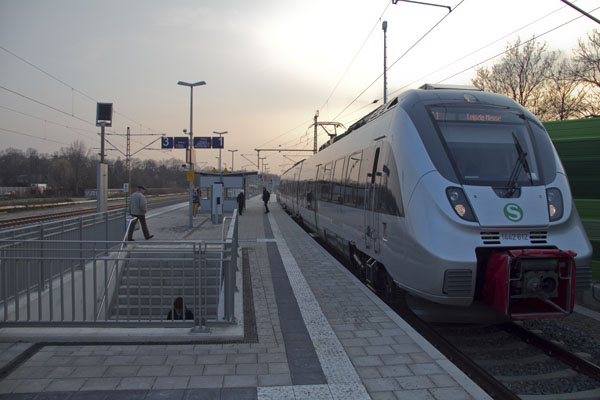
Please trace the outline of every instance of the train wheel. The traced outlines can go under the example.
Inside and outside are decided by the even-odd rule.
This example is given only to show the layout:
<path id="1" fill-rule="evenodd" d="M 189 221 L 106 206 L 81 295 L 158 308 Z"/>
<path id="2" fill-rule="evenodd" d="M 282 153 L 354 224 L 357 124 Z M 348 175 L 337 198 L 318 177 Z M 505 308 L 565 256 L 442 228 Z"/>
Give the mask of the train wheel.
<path id="1" fill-rule="evenodd" d="M 391 305 L 395 305 L 400 301 L 401 297 L 401 292 L 387 271 L 383 273 L 385 275 L 384 279 L 383 298 L 385 302 Z"/>
<path id="2" fill-rule="evenodd" d="M 362 281 L 364 282 L 365 281 L 364 270 L 361 266 L 361 265 L 357 259 L 360 259 L 357 252 L 355 247 L 353 244 L 349 244 L 349 257 L 351 268 L 351 272 Z"/>

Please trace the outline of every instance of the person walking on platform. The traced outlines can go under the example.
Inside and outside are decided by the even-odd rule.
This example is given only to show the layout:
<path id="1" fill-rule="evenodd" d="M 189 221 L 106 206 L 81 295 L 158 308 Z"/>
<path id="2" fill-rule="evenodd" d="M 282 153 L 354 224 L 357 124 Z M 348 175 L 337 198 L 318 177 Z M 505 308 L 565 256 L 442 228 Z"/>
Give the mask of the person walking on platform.
<path id="1" fill-rule="evenodd" d="M 268 202 L 270 198 L 270 194 L 266 187 L 263 187 L 263 190 L 262 199 L 264 203 L 266 211 L 265 212 L 265 213 L 269 213 L 270 211 L 268 207 Z"/>
<path id="2" fill-rule="evenodd" d="M 142 185 L 140 185 L 135 193 L 131 196 L 129 210 L 131 216 L 135 218 L 140 222 L 144 236 L 146 240 L 150 239 L 154 236 L 149 233 L 145 217 L 147 210 L 147 202 L 144 195 L 146 188 Z M 135 228 L 136 223 L 132 222 L 129 227 L 128 234 L 128 240 L 133 242 L 133 235 Z"/>
<path id="3" fill-rule="evenodd" d="M 243 211 L 245 207 L 245 195 L 243 191 L 242 191 L 237 195 L 238 211 L 239 215 L 241 216 Z"/>

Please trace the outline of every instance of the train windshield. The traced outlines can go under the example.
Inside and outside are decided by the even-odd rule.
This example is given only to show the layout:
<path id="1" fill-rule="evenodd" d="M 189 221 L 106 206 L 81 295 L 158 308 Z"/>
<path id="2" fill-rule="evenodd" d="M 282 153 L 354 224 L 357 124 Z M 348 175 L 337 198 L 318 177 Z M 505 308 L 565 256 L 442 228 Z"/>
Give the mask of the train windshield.
<path id="1" fill-rule="evenodd" d="M 505 110 L 482 108 L 478 109 L 450 107 L 431 107 L 430 111 L 452 163 L 463 184 L 504 187 L 515 186 L 531 186 L 540 184 L 541 179 L 532 136 L 530 135 L 526 120 L 515 113 Z"/>

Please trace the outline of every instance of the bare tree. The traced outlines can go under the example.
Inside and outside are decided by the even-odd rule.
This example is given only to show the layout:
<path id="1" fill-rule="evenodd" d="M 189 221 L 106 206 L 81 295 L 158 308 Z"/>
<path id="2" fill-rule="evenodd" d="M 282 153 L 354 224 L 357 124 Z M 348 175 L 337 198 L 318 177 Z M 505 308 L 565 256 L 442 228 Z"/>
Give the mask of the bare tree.
<path id="1" fill-rule="evenodd" d="M 69 161 L 63 158 L 56 157 L 51 164 L 48 173 L 48 182 L 55 194 L 71 196 L 70 183 L 72 182 L 74 174 L 73 169 Z"/>
<path id="2" fill-rule="evenodd" d="M 596 117 L 600 116 L 600 31 L 595 30 L 587 35 L 589 41 L 585 42 L 580 38 L 578 41 L 578 47 L 573 50 L 573 64 L 569 70 L 573 79 L 583 86 L 587 90 L 586 101 L 587 108 L 582 116 L 585 117 Z"/>
<path id="3" fill-rule="evenodd" d="M 585 42 L 580 38 L 578 42 L 578 47 L 573 51 L 574 55 L 574 67 L 572 70 L 574 76 L 579 82 L 587 83 L 600 88 L 600 31 L 594 30 L 592 33 L 588 34 L 588 43 Z"/>
<path id="4" fill-rule="evenodd" d="M 541 105 L 544 83 L 552 66 L 557 58 L 557 53 L 546 51 L 546 44 L 541 44 L 532 39 L 524 43 L 518 38 L 514 43 L 508 45 L 506 54 L 500 62 L 492 66 L 490 71 L 485 67 L 476 70 L 477 77 L 472 80 L 473 85 L 481 89 L 506 95 L 535 113 Z"/>
<path id="5" fill-rule="evenodd" d="M 548 78 L 543 87 L 542 98 L 537 110 L 537 116 L 542 120 L 564 120 L 574 118 L 579 118 L 585 116 L 588 108 L 588 103 L 586 97 L 589 90 L 578 82 L 573 80 L 571 72 L 572 66 L 570 60 L 564 58 L 554 65 L 549 72 Z"/>
<path id="6" fill-rule="evenodd" d="M 95 167 L 93 161 L 90 156 L 90 149 L 87 149 L 84 143 L 79 140 L 75 140 L 68 148 L 62 148 L 60 152 L 62 157 L 68 161 L 72 169 L 72 173 L 71 178 L 68 184 L 68 189 L 76 196 L 84 195 L 83 194 L 86 185 L 91 186 L 89 182 L 95 182 Z"/>

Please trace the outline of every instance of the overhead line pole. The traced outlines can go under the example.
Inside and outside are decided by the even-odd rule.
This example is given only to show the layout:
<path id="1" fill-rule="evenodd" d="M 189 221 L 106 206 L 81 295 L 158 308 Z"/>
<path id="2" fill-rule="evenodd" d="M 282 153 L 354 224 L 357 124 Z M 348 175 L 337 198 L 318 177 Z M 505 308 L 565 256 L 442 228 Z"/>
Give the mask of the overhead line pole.
<path id="1" fill-rule="evenodd" d="M 316 154 L 317 152 L 317 130 L 318 122 L 317 122 L 319 114 L 319 113 L 318 109 L 315 113 L 314 118 L 314 141 L 313 154 Z"/>
<path id="2" fill-rule="evenodd" d="M 560 0 L 564 3 L 581 13 L 594 21 L 599 24 L 600 24 L 600 20 L 599 20 L 593 16 L 589 13 L 583 10 L 566 0 Z"/>
<path id="3" fill-rule="evenodd" d="M 383 21 L 382 25 L 382 29 L 384 33 L 384 55 L 383 53 L 384 59 L 384 90 L 383 103 L 386 104 L 387 102 L 387 21 Z"/>

